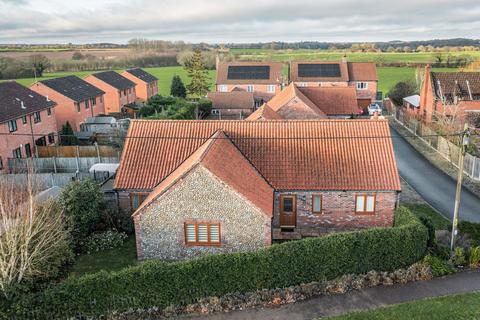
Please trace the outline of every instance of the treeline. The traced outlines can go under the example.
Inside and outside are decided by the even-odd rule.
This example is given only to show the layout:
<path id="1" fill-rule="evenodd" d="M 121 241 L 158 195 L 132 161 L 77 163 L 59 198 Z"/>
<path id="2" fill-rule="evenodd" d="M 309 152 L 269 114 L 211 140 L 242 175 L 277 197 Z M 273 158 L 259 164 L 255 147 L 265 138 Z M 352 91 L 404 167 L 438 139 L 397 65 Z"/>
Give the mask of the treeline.
<path id="1" fill-rule="evenodd" d="M 473 39 L 456 38 L 454 39 L 439 39 L 420 41 L 400 41 L 378 42 L 370 42 L 366 43 L 358 42 L 321 42 L 313 41 L 291 42 L 277 42 L 261 43 L 225 44 L 224 46 L 228 48 L 241 49 L 270 49 L 274 50 L 289 49 L 321 49 L 319 50 L 335 49 L 344 50 L 353 48 L 364 45 L 371 48 L 373 46 L 377 51 L 386 52 L 391 48 L 396 49 L 403 49 L 408 46 L 411 50 L 415 51 L 420 47 L 431 47 L 435 48 L 450 47 L 470 47 L 474 49 L 480 48 L 480 41 Z M 214 45 L 214 47 L 220 47 L 220 45 Z"/>

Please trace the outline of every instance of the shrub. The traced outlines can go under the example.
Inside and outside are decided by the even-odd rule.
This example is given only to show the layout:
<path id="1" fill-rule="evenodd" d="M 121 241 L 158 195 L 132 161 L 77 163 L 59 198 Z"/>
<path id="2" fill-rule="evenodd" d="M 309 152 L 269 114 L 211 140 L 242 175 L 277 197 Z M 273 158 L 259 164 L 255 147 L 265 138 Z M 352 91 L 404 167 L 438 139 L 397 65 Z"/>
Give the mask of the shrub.
<path id="1" fill-rule="evenodd" d="M 429 265 L 432 271 L 432 275 L 435 277 L 438 277 L 450 274 L 455 272 L 455 270 L 452 265 L 451 265 L 447 262 L 435 256 L 431 255 L 426 255 L 423 261 Z"/>
<path id="2" fill-rule="evenodd" d="M 134 308 L 165 307 L 172 304 L 191 303 L 202 297 L 216 296 L 237 292 L 248 292 L 264 288 L 274 288 L 334 279 L 346 274 L 361 274 L 371 270 L 388 271 L 407 266 L 421 259 L 425 253 L 428 235 L 424 226 L 405 208 L 400 208 L 396 213 L 395 228 L 377 228 L 360 231 L 333 234 L 318 238 L 311 238 L 279 244 L 253 252 L 233 253 L 207 256 L 197 259 L 171 263 L 159 261 L 148 261 L 140 265 L 109 273 L 103 271 L 77 278 L 72 278 L 39 293 L 32 293 L 13 303 L 9 312 L 11 316 L 26 317 L 33 313 L 38 318 L 79 316 L 77 315 L 94 316 Z"/>
<path id="3" fill-rule="evenodd" d="M 101 219 L 103 207 L 103 194 L 99 186 L 91 179 L 80 181 L 72 181 L 64 187 L 59 197 L 59 201 L 64 210 L 71 228 L 71 233 L 77 249 L 79 249 L 78 245 L 89 235 L 96 230 L 96 225 Z"/>
<path id="4" fill-rule="evenodd" d="M 86 252 L 89 253 L 101 251 L 115 248 L 121 246 L 128 237 L 125 233 L 113 231 L 110 230 L 108 231 L 98 233 L 94 233 L 87 238 L 85 246 Z"/>
<path id="5" fill-rule="evenodd" d="M 465 250 L 461 247 L 456 247 L 454 251 L 454 253 L 451 259 L 452 263 L 456 266 L 464 266 L 466 263 Z"/>
<path id="6" fill-rule="evenodd" d="M 466 221 L 461 221 L 458 226 L 460 232 L 467 235 L 471 238 L 473 247 L 474 246 L 479 246 L 480 244 L 480 223 L 474 223 Z"/>
<path id="7" fill-rule="evenodd" d="M 432 221 L 429 217 L 423 216 L 419 217 L 419 219 L 427 229 L 428 231 L 428 238 L 427 245 L 429 248 L 433 248 L 437 245 L 436 244 L 435 228 Z"/>
<path id="8" fill-rule="evenodd" d="M 475 247 L 471 248 L 470 253 L 469 261 L 470 267 L 475 268 L 480 266 L 480 246 Z"/>

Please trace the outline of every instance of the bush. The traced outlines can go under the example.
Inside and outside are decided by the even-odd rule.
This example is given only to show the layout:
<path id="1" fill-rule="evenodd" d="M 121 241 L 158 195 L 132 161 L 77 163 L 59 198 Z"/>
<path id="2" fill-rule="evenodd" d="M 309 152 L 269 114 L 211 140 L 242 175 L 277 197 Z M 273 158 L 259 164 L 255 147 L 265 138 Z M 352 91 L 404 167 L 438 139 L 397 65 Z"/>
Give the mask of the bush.
<path id="1" fill-rule="evenodd" d="M 419 219 L 427 229 L 428 231 L 428 237 L 427 246 L 430 248 L 434 248 L 436 245 L 436 241 L 435 228 L 432 221 L 429 217 L 423 216 L 419 217 Z"/>
<path id="2" fill-rule="evenodd" d="M 469 261 L 470 267 L 475 268 L 479 267 L 480 265 L 480 246 L 475 247 L 471 248 L 470 253 Z"/>
<path id="3" fill-rule="evenodd" d="M 465 250 L 461 247 L 456 247 L 454 251 L 454 253 L 451 260 L 454 265 L 457 266 L 464 266 L 466 263 Z"/>
<path id="4" fill-rule="evenodd" d="M 113 231 L 109 230 L 104 232 L 99 233 L 95 233 L 89 236 L 86 241 L 85 247 L 87 253 L 91 253 L 115 248 L 121 246 L 128 237 L 125 233 Z"/>
<path id="5" fill-rule="evenodd" d="M 460 233 L 468 235 L 471 238 L 473 247 L 474 246 L 479 246 L 480 244 L 480 223 L 474 223 L 466 221 L 461 221 L 458 226 Z"/>
<path id="6" fill-rule="evenodd" d="M 96 231 L 96 227 L 102 216 L 103 204 L 103 194 L 98 184 L 90 179 L 80 181 L 72 181 L 64 187 L 59 197 L 59 201 L 64 210 L 66 216 L 70 225 L 73 240 L 74 240 L 77 250 L 82 249 L 78 247 L 80 243 L 93 232 Z"/>
<path id="7" fill-rule="evenodd" d="M 115 310 L 122 311 L 133 308 L 165 307 L 172 304 L 190 303 L 202 297 L 223 295 L 229 293 L 254 291 L 258 289 L 284 287 L 310 282 L 334 279 L 345 274 L 361 274 L 371 270 L 390 271 L 402 267 L 408 266 L 421 259 L 425 253 L 428 235 L 424 226 L 405 208 L 400 208 L 396 213 L 395 228 L 377 228 L 361 231 L 332 234 L 319 238 L 311 238 L 279 244 L 253 252 L 212 255 L 192 260 L 170 263 L 159 261 L 149 261 L 140 265 L 109 273 L 104 271 L 77 278 L 71 278 L 40 293 L 33 293 L 12 304 L 9 314 L 21 318 L 34 314 L 38 318 L 79 316 L 97 316 L 110 313 Z"/>
<path id="8" fill-rule="evenodd" d="M 435 277 L 438 277 L 450 274 L 455 272 L 455 271 L 454 267 L 447 262 L 435 256 L 431 255 L 426 255 L 423 261 L 429 265 L 432 271 L 432 275 Z"/>

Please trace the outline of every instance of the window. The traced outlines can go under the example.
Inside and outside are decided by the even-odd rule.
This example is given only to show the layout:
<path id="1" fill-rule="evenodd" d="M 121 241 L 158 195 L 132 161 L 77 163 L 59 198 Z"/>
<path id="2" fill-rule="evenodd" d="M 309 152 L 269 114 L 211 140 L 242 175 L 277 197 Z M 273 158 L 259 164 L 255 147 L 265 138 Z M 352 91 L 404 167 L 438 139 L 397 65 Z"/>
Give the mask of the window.
<path id="1" fill-rule="evenodd" d="M 11 120 L 8 122 L 9 132 L 13 132 L 17 131 L 17 124 L 16 119 L 12 120 Z"/>
<path id="2" fill-rule="evenodd" d="M 52 113 L 51 108 L 47 108 L 47 115 L 50 116 L 51 116 Z"/>
<path id="3" fill-rule="evenodd" d="M 149 194 L 141 193 L 135 193 L 130 195 L 131 207 L 134 210 L 138 209 L 148 195 Z"/>
<path id="4" fill-rule="evenodd" d="M 13 150 L 13 157 L 16 158 L 21 158 L 22 156 L 20 147 Z"/>
<path id="5" fill-rule="evenodd" d="M 375 212 L 376 200 L 376 195 L 369 195 L 364 194 L 360 195 L 357 195 L 356 198 L 355 212 L 358 213 L 373 213 Z"/>
<path id="6" fill-rule="evenodd" d="M 90 99 L 92 107 L 96 105 L 96 98 L 92 98 Z"/>
<path id="7" fill-rule="evenodd" d="M 124 96 L 128 95 L 127 94 L 127 90 L 125 88 L 123 91 Z"/>
<path id="8" fill-rule="evenodd" d="M 307 84 L 305 82 L 301 82 L 296 85 L 299 87 L 307 87 Z"/>
<path id="9" fill-rule="evenodd" d="M 254 92 L 254 86 L 252 85 L 248 85 L 247 88 L 247 92 Z"/>
<path id="10" fill-rule="evenodd" d="M 292 197 L 283 197 L 282 200 L 282 211 L 285 212 L 293 212 L 294 206 L 294 198 Z"/>
<path id="11" fill-rule="evenodd" d="M 209 246 L 220 245 L 221 241 L 220 230 L 220 223 L 204 223 L 194 222 L 192 223 L 185 223 L 184 227 L 185 231 L 185 242 L 187 245 L 202 246 Z"/>
<path id="12" fill-rule="evenodd" d="M 29 143 L 25 144 L 25 153 L 27 158 L 30 158 L 32 155 L 31 147 Z"/>
<path id="13" fill-rule="evenodd" d="M 85 107 L 85 109 L 89 109 L 89 100 L 88 99 L 84 101 Z"/>
<path id="14" fill-rule="evenodd" d="M 323 200 L 322 195 L 312 195 L 312 213 L 322 213 L 323 205 Z"/>
<path id="15" fill-rule="evenodd" d="M 34 122 L 34 123 L 38 123 L 41 122 L 41 116 L 40 112 L 36 112 L 33 114 Z"/>
<path id="16" fill-rule="evenodd" d="M 220 84 L 219 89 L 218 91 L 221 92 L 227 92 L 228 90 L 228 86 L 226 85 L 221 85 Z"/>
<path id="17" fill-rule="evenodd" d="M 356 85 L 357 90 L 364 90 L 368 89 L 368 83 L 366 82 L 357 82 Z"/>
<path id="18" fill-rule="evenodd" d="M 48 136 L 48 143 L 51 144 L 55 142 L 55 134 L 53 133 L 49 133 Z"/>
<path id="19" fill-rule="evenodd" d="M 77 111 L 78 112 L 82 111 L 80 109 L 80 105 L 77 101 L 75 104 Z"/>
<path id="20" fill-rule="evenodd" d="M 27 124 L 27 116 L 22 116 L 22 124 Z"/>
<path id="21" fill-rule="evenodd" d="M 212 115 L 218 115 L 220 113 L 218 109 L 212 109 L 211 111 Z"/>
<path id="22" fill-rule="evenodd" d="M 1 155 L 0 158 L 0 169 L 1 171 L 4 167 L 3 166 L 3 161 Z"/>
<path id="23" fill-rule="evenodd" d="M 275 93 L 276 87 L 275 85 L 268 85 L 267 88 L 267 92 L 271 93 Z"/>

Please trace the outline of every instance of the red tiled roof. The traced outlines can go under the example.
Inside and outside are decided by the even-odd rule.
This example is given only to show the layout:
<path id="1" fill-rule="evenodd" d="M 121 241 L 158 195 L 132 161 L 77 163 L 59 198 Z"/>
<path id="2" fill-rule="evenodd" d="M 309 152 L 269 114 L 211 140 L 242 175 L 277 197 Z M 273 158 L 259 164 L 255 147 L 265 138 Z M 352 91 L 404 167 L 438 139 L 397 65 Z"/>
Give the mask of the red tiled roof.
<path id="1" fill-rule="evenodd" d="M 159 184 L 155 188 L 136 211 L 134 215 L 138 213 L 161 195 L 198 165 L 202 165 L 204 167 L 237 192 L 241 194 L 269 217 L 273 215 L 273 189 L 268 183 L 240 152 L 226 135 L 220 130 L 216 132 L 202 145 Z"/>
<path id="2" fill-rule="evenodd" d="M 378 79 L 376 64 L 373 62 L 348 62 L 348 66 L 349 80 L 352 81 L 377 81 Z"/>
<path id="3" fill-rule="evenodd" d="M 244 91 L 233 91 L 229 92 L 208 92 L 207 97 L 212 103 L 212 107 L 215 109 L 253 109 L 255 104 L 254 99 L 253 93 Z"/>
<path id="4" fill-rule="evenodd" d="M 264 104 L 254 112 L 248 117 L 244 120 L 250 121 L 269 120 L 282 120 L 283 118 L 270 107 L 269 108 L 268 104 Z"/>
<path id="5" fill-rule="evenodd" d="M 400 190 L 400 184 L 387 120 L 350 120 L 272 121 L 189 121 L 133 120 L 130 125 L 115 184 L 115 189 L 151 190 L 171 173 L 218 130 L 223 130 L 242 153 L 275 189 L 296 190 Z"/>
<path id="6" fill-rule="evenodd" d="M 359 113 L 359 109 L 357 99 L 355 87 L 299 87 L 298 89 L 324 113 L 328 115 L 350 115 Z"/>
<path id="7" fill-rule="evenodd" d="M 249 61 L 247 62 L 241 62 L 219 63 L 218 65 L 216 83 L 217 85 L 226 84 L 280 84 L 282 81 L 282 70 L 283 64 L 280 62 L 259 62 Z M 231 80 L 227 78 L 229 66 L 270 66 L 270 75 L 269 79 L 258 79 L 254 80 L 250 79 L 244 80 L 239 79 Z"/>

